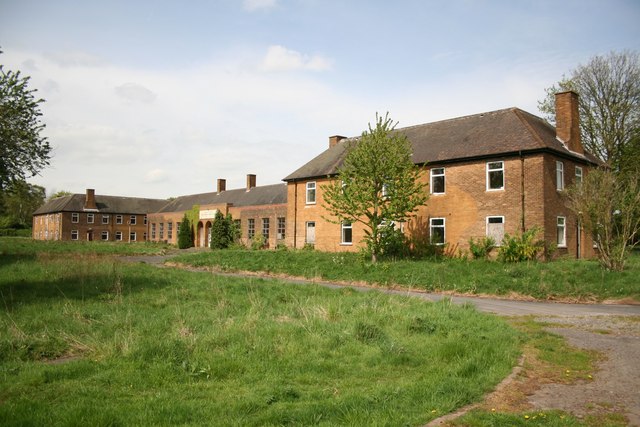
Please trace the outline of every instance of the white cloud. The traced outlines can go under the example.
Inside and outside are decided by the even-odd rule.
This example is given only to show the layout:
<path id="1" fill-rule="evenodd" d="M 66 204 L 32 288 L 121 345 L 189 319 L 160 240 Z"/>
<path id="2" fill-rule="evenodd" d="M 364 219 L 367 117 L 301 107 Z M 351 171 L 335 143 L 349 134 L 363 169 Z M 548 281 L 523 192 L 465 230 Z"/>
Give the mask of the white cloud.
<path id="1" fill-rule="evenodd" d="M 97 67 L 105 65 L 105 61 L 99 57 L 86 52 L 74 51 L 59 51 L 57 52 L 50 52 L 45 54 L 45 58 L 62 67 Z"/>
<path id="2" fill-rule="evenodd" d="M 262 63 L 262 69 L 268 71 L 284 71 L 301 70 L 322 71 L 332 69 L 332 61 L 320 55 L 308 56 L 294 50 L 291 50 L 279 45 L 274 45 L 269 47 L 266 55 Z"/>
<path id="3" fill-rule="evenodd" d="M 128 102 L 138 102 L 146 104 L 149 104 L 154 102 L 157 96 L 155 93 L 143 86 L 135 83 L 125 83 L 125 84 L 115 87 L 114 91 L 118 97 L 122 98 Z"/>
<path id="4" fill-rule="evenodd" d="M 145 174 L 144 181 L 146 183 L 158 183 L 165 182 L 168 178 L 168 173 L 165 169 L 157 168 L 149 171 Z"/>
<path id="5" fill-rule="evenodd" d="M 277 0 L 243 0 L 243 7 L 247 12 L 252 12 L 260 10 L 266 10 L 274 8 L 277 4 Z"/>

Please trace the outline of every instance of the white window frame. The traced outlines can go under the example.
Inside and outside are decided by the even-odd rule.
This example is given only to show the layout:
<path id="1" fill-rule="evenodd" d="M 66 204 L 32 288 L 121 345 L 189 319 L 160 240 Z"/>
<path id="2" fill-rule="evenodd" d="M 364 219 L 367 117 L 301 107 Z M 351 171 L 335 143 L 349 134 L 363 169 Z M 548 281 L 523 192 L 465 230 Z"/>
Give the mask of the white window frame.
<path id="1" fill-rule="evenodd" d="M 500 247 L 504 238 L 505 219 L 505 217 L 504 216 L 496 215 L 486 216 L 486 236 L 489 237 L 494 237 L 489 234 L 489 229 L 490 219 L 500 218 L 501 222 L 499 222 L 503 225 L 503 239 L 502 239 L 499 241 L 496 240 L 495 245 Z"/>
<path id="2" fill-rule="evenodd" d="M 123 236 L 122 231 L 116 231 L 115 234 L 115 240 L 117 241 L 121 241 L 123 240 Z"/>
<path id="3" fill-rule="evenodd" d="M 434 245 L 441 246 L 446 243 L 446 218 L 442 217 L 429 218 L 429 239 L 430 243 Z M 435 228 L 442 228 L 443 242 L 441 243 L 433 243 L 433 234 L 434 236 L 433 229 Z M 439 221 L 441 220 L 442 222 L 441 226 L 440 224 L 434 225 L 434 221 Z"/>
<path id="4" fill-rule="evenodd" d="M 311 181 L 306 183 L 306 203 L 307 205 L 316 204 L 317 196 L 317 191 L 316 193 L 317 186 L 315 181 Z"/>
<path id="5" fill-rule="evenodd" d="M 101 241 L 109 241 L 109 232 L 107 231 L 101 231 L 101 235 L 100 237 Z"/>
<path id="6" fill-rule="evenodd" d="M 94 224 L 94 219 L 95 221 L 94 214 L 92 213 L 88 213 L 87 216 L 87 224 Z"/>
<path id="7" fill-rule="evenodd" d="M 583 171 L 582 167 L 578 166 L 575 166 L 575 181 L 576 185 L 580 185 L 582 183 L 583 179 Z"/>
<path id="8" fill-rule="evenodd" d="M 561 191 L 564 190 L 565 186 L 564 175 L 564 163 L 561 161 L 556 161 L 556 187 L 557 191 Z"/>
<path id="9" fill-rule="evenodd" d="M 307 221 L 305 224 L 305 244 L 308 244 L 315 245 L 316 239 L 316 232 L 315 234 L 316 228 L 316 222 L 314 221 Z M 314 237 L 313 241 L 309 241 L 308 231 L 310 227 L 314 229 Z"/>
<path id="10" fill-rule="evenodd" d="M 504 190 L 505 186 L 505 168 L 504 161 L 491 161 L 486 163 L 486 191 L 500 191 Z M 490 173 L 501 172 L 502 174 L 502 186 L 498 188 L 490 188 Z M 490 165 L 495 164 L 499 164 L 497 163 L 501 164 L 499 168 L 491 168 Z"/>
<path id="11" fill-rule="evenodd" d="M 119 225 L 123 224 L 123 215 L 116 215 L 116 224 L 120 224 Z"/>
<path id="12" fill-rule="evenodd" d="M 136 215 L 130 215 L 130 218 L 129 225 L 136 225 Z"/>
<path id="13" fill-rule="evenodd" d="M 137 232 L 133 231 L 132 230 L 129 234 L 129 240 L 130 242 L 134 242 L 137 241 Z"/>
<path id="14" fill-rule="evenodd" d="M 558 248 L 567 248 L 567 242 L 566 233 L 567 229 L 566 222 L 566 216 L 557 216 L 556 226 L 557 234 L 557 240 L 556 240 Z"/>
<path id="15" fill-rule="evenodd" d="M 102 224 L 105 225 L 109 224 L 110 216 L 108 215 L 102 215 Z"/>
<path id="16" fill-rule="evenodd" d="M 74 223 L 79 223 L 79 213 L 74 212 L 74 213 L 71 214 L 71 222 Z M 41 221 L 42 223 L 42 219 L 41 217 Z"/>
<path id="17" fill-rule="evenodd" d="M 341 245 L 345 245 L 348 246 L 353 244 L 353 227 L 351 222 L 342 222 L 341 225 Z M 349 233 L 349 239 L 348 241 L 345 237 L 345 233 L 348 229 Z"/>
<path id="18" fill-rule="evenodd" d="M 430 169 L 430 194 L 438 195 L 445 194 L 446 192 L 446 175 L 445 168 L 443 167 L 441 168 L 434 168 Z M 434 191 L 434 178 L 440 178 L 438 177 L 442 177 L 443 181 L 443 190 L 442 192 L 438 192 Z M 434 173 L 437 171 L 441 171 L 441 173 Z"/>
<path id="19" fill-rule="evenodd" d="M 77 230 L 71 230 L 71 239 L 72 241 L 76 241 L 79 240 L 79 230 L 75 229 Z"/>

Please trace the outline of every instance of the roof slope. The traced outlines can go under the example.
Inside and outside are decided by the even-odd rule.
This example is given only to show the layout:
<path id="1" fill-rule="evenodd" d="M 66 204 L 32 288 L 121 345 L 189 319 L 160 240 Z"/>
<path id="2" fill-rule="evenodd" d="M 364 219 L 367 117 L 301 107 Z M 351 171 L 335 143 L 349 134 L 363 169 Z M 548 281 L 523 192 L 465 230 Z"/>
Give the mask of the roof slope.
<path id="1" fill-rule="evenodd" d="M 178 197 L 164 206 L 157 212 L 161 213 L 186 211 L 190 209 L 195 205 L 226 204 L 231 204 L 236 207 L 265 205 L 274 204 L 287 204 L 287 191 L 286 184 L 275 184 L 265 186 L 253 187 L 248 192 L 245 188 L 225 191 L 220 193 L 214 192 L 189 195 Z"/>
<path id="2" fill-rule="evenodd" d="M 145 214 L 150 212 L 154 212 L 166 205 L 167 200 L 114 196 L 96 195 L 95 198 L 97 207 L 99 213 L 120 214 Z M 57 198 L 50 200 L 34 212 L 34 215 L 62 212 L 82 212 L 85 204 L 86 194 L 74 194 Z"/>
<path id="3" fill-rule="evenodd" d="M 569 151 L 556 137 L 555 128 L 542 119 L 517 108 L 511 108 L 398 129 L 396 131 L 406 135 L 412 146 L 414 164 L 420 164 L 446 162 L 539 150 L 551 150 L 565 156 L 570 156 L 590 163 L 601 164 L 600 160 L 589 154 L 583 155 Z M 343 140 L 286 177 L 283 181 L 289 181 L 306 178 L 328 176 L 336 174 L 344 159 L 348 144 L 357 141 L 358 137 Z"/>

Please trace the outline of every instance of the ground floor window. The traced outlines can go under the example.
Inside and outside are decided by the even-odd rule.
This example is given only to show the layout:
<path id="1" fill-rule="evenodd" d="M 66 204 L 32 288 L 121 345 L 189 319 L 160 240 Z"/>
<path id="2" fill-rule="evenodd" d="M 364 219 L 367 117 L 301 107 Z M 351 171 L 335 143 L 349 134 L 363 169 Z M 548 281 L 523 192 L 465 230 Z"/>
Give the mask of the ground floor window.
<path id="1" fill-rule="evenodd" d="M 248 219 L 247 231 L 247 235 L 248 239 L 252 239 L 254 237 L 255 233 L 255 219 Z"/>
<path id="2" fill-rule="evenodd" d="M 264 239 L 268 241 L 269 237 L 270 221 L 270 219 L 268 218 L 262 218 L 262 235 L 264 238 Z"/>
<path id="3" fill-rule="evenodd" d="M 151 239 L 154 240 L 156 239 L 156 223 L 152 223 L 151 226 Z"/>
<path id="4" fill-rule="evenodd" d="M 443 245 L 445 242 L 445 218 L 430 218 L 430 243 L 436 245 Z"/>
<path id="5" fill-rule="evenodd" d="M 566 217 L 558 216 L 557 219 L 557 246 L 560 247 L 566 247 Z"/>
<path id="6" fill-rule="evenodd" d="M 285 219 L 284 217 L 280 217 L 278 218 L 277 231 L 277 239 L 281 240 L 286 238 L 285 237 L 286 227 Z"/>
<path id="7" fill-rule="evenodd" d="M 492 238 L 497 246 L 500 246 L 504 238 L 504 216 L 489 216 L 486 220 L 486 236 Z"/>
<path id="8" fill-rule="evenodd" d="M 123 237 L 123 235 L 121 231 L 116 231 L 115 234 L 115 240 L 118 241 L 122 241 Z"/>
<path id="9" fill-rule="evenodd" d="M 310 221 L 306 223 L 306 228 L 305 243 L 308 244 L 315 244 L 315 222 Z"/>
<path id="10" fill-rule="evenodd" d="M 135 241 L 137 240 L 137 236 L 136 232 L 130 232 L 129 239 L 129 241 Z"/>
<path id="11" fill-rule="evenodd" d="M 109 232 L 107 231 L 102 231 L 101 234 L 101 240 L 106 241 L 110 240 L 109 239 Z"/>
<path id="12" fill-rule="evenodd" d="M 341 225 L 341 244 L 350 245 L 352 244 L 352 223 L 348 222 L 343 222 Z"/>
<path id="13" fill-rule="evenodd" d="M 71 233 L 71 240 L 79 240 L 79 234 L 78 230 L 72 230 Z"/>
<path id="14" fill-rule="evenodd" d="M 161 241 L 164 237 L 164 223 L 159 223 L 159 238 Z"/>
<path id="15" fill-rule="evenodd" d="M 173 231 L 173 224 L 172 222 L 168 222 L 167 227 L 167 239 L 171 240 L 172 239 Z"/>

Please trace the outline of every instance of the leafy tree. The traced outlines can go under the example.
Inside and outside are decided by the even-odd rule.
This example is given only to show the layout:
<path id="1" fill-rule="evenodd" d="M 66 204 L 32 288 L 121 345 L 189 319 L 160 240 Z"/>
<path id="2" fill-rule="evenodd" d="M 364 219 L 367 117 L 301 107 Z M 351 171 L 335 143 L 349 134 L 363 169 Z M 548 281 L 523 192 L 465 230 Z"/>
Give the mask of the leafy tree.
<path id="1" fill-rule="evenodd" d="M 1 195 L 2 215 L 2 228 L 30 228 L 32 225 L 32 214 L 45 202 L 45 190 L 42 186 L 33 185 L 21 180 L 11 182 Z"/>
<path id="2" fill-rule="evenodd" d="M 571 210 L 579 217 L 582 225 L 591 235 L 597 246 L 597 253 L 601 265 L 608 270 L 620 271 L 624 269 L 624 265 L 627 257 L 635 245 L 639 243 L 638 237 L 640 233 L 640 176 L 636 174 L 616 174 L 607 169 L 598 169 L 589 172 L 583 179 L 582 183 L 568 189 L 567 196 Z"/>
<path id="3" fill-rule="evenodd" d="M 211 230 L 211 236 L 210 245 L 211 249 L 227 249 L 233 240 L 232 235 L 231 225 L 229 222 L 229 218 L 224 216 L 221 211 L 218 210 L 215 215 Z"/>
<path id="4" fill-rule="evenodd" d="M 191 223 L 186 213 L 185 214 L 181 222 L 178 237 L 178 249 L 184 249 L 189 248 L 194 246 L 194 241 L 193 237 L 194 235 L 192 229 Z"/>
<path id="5" fill-rule="evenodd" d="M 72 195 L 74 193 L 64 190 L 60 190 L 50 196 L 47 200 L 52 200 L 56 198 Z"/>
<path id="6" fill-rule="evenodd" d="M 29 77 L 22 77 L 20 72 L 7 71 L 0 64 L 0 190 L 5 189 L 10 182 L 22 181 L 26 178 L 36 175 L 41 169 L 49 164 L 51 148 L 46 138 L 40 135 L 45 126 L 40 119 L 41 115 L 40 106 L 45 100 L 35 98 L 34 94 L 37 90 L 28 88 Z"/>
<path id="7" fill-rule="evenodd" d="M 411 146 L 406 136 L 394 130 L 397 123 L 393 123 L 387 114 L 383 117 L 376 115 L 375 128 L 370 124 L 358 140 L 349 142 L 345 159 L 338 171 L 338 175 L 332 183 L 322 187 L 324 191 L 324 206 L 333 218 L 325 218 L 332 223 L 362 223 L 365 231 L 365 241 L 371 254 L 371 261 L 376 262 L 383 249 L 384 229 L 396 222 L 402 222 L 413 216 L 418 207 L 427 201 L 426 185 L 419 181 L 420 169 L 413 164 Z"/>
<path id="8" fill-rule="evenodd" d="M 623 158 L 624 149 L 640 126 L 640 55 L 634 51 L 625 51 L 620 53 L 612 52 L 605 56 L 595 56 L 585 65 L 580 65 L 570 73 L 569 77 L 564 76 L 557 84 L 545 89 L 547 96 L 538 103 L 539 109 L 551 123 L 555 123 L 555 109 L 554 94 L 560 91 L 572 90 L 579 94 L 580 125 L 583 143 L 586 149 L 606 162 L 617 172 Z"/>

